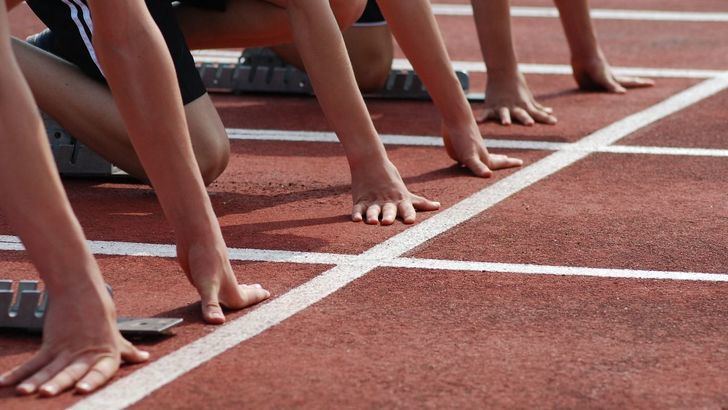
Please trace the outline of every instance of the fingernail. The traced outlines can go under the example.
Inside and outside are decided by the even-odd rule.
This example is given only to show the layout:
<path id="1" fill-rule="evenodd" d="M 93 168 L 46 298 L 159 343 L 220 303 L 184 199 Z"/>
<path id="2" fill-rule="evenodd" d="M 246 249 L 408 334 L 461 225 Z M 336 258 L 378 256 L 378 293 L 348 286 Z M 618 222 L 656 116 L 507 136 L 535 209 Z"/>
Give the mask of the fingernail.
<path id="1" fill-rule="evenodd" d="M 0 385 L 4 385 L 5 383 L 5 377 L 4 375 L 0 375 Z"/>
<path id="2" fill-rule="evenodd" d="M 142 359 L 146 360 L 150 358 L 150 353 L 146 351 L 140 351 L 140 355 Z"/>
<path id="3" fill-rule="evenodd" d="M 52 386 L 42 386 L 40 390 L 41 390 L 42 393 L 52 396 L 56 394 L 58 392 L 57 387 L 50 385 Z"/>
<path id="4" fill-rule="evenodd" d="M 259 289 L 262 289 L 262 286 L 259 284 L 253 284 L 252 286 Z"/>
<path id="5" fill-rule="evenodd" d="M 34 391 L 34 386 L 31 384 L 20 384 L 17 388 L 17 390 L 23 393 L 30 393 Z"/>
<path id="6" fill-rule="evenodd" d="M 91 386 L 89 383 L 85 382 L 81 382 L 76 385 L 76 386 L 78 390 L 85 392 L 87 392 L 91 390 Z"/>

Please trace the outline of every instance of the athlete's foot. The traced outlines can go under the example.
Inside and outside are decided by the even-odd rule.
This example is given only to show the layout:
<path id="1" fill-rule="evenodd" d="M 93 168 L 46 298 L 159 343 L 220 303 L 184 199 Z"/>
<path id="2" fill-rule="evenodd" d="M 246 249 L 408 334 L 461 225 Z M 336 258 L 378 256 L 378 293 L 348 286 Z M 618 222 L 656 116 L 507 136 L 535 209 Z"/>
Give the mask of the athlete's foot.
<path id="1" fill-rule="evenodd" d="M 270 293 L 257 284 L 251 285 L 243 285 L 238 283 L 231 266 L 225 244 L 221 239 L 219 244 L 211 245 L 195 242 L 188 245 L 178 245 L 178 258 L 179 262 L 193 286 L 197 289 L 201 299 L 201 308 L 204 321 L 211 324 L 221 324 L 225 322 L 223 308 L 238 310 L 254 305 L 270 297 Z"/>

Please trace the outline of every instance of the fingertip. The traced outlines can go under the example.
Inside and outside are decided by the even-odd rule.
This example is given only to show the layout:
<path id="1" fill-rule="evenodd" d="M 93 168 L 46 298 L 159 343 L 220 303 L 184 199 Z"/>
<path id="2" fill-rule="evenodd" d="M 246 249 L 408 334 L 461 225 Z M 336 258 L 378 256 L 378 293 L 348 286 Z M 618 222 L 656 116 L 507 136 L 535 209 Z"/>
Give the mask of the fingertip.
<path id="1" fill-rule="evenodd" d="M 356 214 L 352 215 L 352 221 L 355 222 L 362 222 L 363 220 L 363 218 L 361 214 Z"/>
<path id="2" fill-rule="evenodd" d="M 40 387 L 38 393 L 40 397 L 51 397 L 56 396 L 59 392 L 59 390 L 57 386 L 51 385 L 45 385 Z"/>
<path id="3" fill-rule="evenodd" d="M 93 391 L 93 387 L 90 383 L 86 382 L 80 382 L 76 384 L 75 389 L 75 393 L 80 394 L 88 394 L 92 392 Z"/>
<path id="4" fill-rule="evenodd" d="M 137 357 L 141 363 L 149 360 L 151 356 L 150 352 L 142 350 L 138 350 Z"/>
<path id="5" fill-rule="evenodd" d="M 203 316 L 204 320 L 209 324 L 219 325 L 225 323 L 225 317 L 220 308 L 216 308 L 218 309 L 204 311 Z"/>
<path id="6" fill-rule="evenodd" d="M 22 383 L 16 387 L 16 392 L 21 395 L 29 395 L 34 393 L 36 389 L 34 385 L 27 383 Z"/>
<path id="7" fill-rule="evenodd" d="M 403 223 L 409 225 L 414 224 L 416 221 L 416 216 L 412 215 L 403 218 Z"/>

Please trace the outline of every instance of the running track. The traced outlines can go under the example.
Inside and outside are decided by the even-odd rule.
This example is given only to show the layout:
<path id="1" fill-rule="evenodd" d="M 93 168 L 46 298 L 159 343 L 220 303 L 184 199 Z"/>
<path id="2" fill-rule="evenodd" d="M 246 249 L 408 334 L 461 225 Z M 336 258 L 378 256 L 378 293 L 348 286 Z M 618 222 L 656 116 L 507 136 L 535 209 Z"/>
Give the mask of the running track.
<path id="1" fill-rule="evenodd" d="M 313 99 L 215 96 L 234 145 L 231 166 L 210 191 L 241 281 L 264 284 L 275 296 L 260 307 L 230 314 L 226 327 L 205 326 L 198 320 L 194 293 L 173 261 L 172 235 L 150 190 L 142 186 L 69 180 L 65 185 L 115 295 L 120 315 L 180 316 L 187 320 L 174 337 L 145 346 L 156 360 L 144 366 L 125 367 L 111 386 L 85 399 L 67 394 L 53 401 L 15 397 L 11 389 L 0 390 L 0 408 L 47 408 L 354 407 L 728 407 L 728 197 L 728 136 L 724 128 L 728 101 L 728 42 L 728 6 L 721 0 L 665 1 L 592 0 L 599 33 L 609 59 L 620 71 L 657 77 L 659 86 L 618 96 L 577 92 L 568 73 L 568 51 L 548 0 L 515 0 L 515 36 L 528 81 L 540 99 L 554 107 L 561 122 L 556 127 L 506 128 L 487 123 L 480 128 L 494 151 L 522 156 L 527 166 L 481 181 L 452 166 L 435 137 L 439 126 L 434 107 L 422 102 L 369 102 L 370 110 L 393 158 L 412 190 L 443 201 L 443 211 L 422 215 L 415 226 L 374 227 L 350 223 L 346 163 Z M 436 1 L 452 58 L 472 72 L 477 92 L 485 77 L 465 1 Z M 0 218 L 0 277 L 28 279 L 37 277 L 5 221 Z M 6 369 L 27 359 L 39 345 L 38 338 L 1 333 L 0 368 Z M 12 12 L 14 33 L 24 36 L 40 28 L 25 9 Z M 225 59 L 225 52 L 199 53 L 199 59 Z"/>

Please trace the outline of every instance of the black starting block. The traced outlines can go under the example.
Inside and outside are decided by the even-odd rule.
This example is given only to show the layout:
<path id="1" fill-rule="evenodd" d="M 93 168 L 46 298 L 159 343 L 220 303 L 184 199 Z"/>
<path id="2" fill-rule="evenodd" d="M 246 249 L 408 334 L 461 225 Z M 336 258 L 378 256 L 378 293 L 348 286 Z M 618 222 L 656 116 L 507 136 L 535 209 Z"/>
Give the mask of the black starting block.
<path id="1" fill-rule="evenodd" d="M 13 292 L 12 287 L 13 281 L 7 280 L 0 280 L 0 329 L 13 329 L 34 332 L 42 332 L 43 324 L 49 301 L 47 293 L 39 289 L 37 281 L 19 281 L 17 291 Z M 120 332 L 127 337 L 145 337 L 169 335 L 173 327 L 181 323 L 183 319 L 175 318 L 118 318 L 117 321 Z M 111 294 L 111 289 L 107 284 L 107 287 Z"/>
<path id="2" fill-rule="evenodd" d="M 208 91 L 240 94 L 245 93 L 261 93 L 307 95 L 313 95 L 314 92 L 306 73 L 293 66 L 286 63 L 271 50 L 266 48 L 253 48 L 244 50 L 237 63 L 196 63 L 199 73 Z M 430 100 L 430 96 L 421 80 L 413 70 L 398 70 L 392 69 L 382 90 L 364 94 L 364 98 L 399 99 Z M 469 74 L 464 71 L 455 71 L 463 89 L 471 101 L 483 101 L 484 94 L 468 94 L 470 83 Z"/>
<path id="3" fill-rule="evenodd" d="M 117 176 L 127 176 L 127 174 L 100 156 L 76 139 L 58 123 L 53 118 L 42 112 L 42 117 L 55 162 L 59 172 L 62 176 L 77 177 L 94 177 L 103 178 Z"/>

